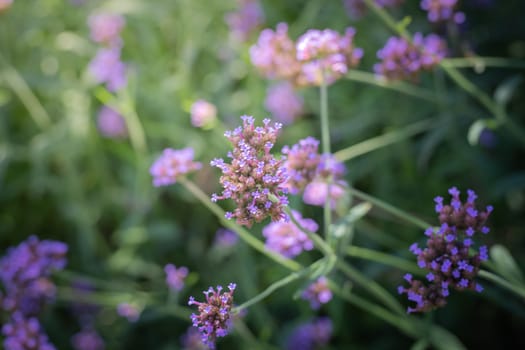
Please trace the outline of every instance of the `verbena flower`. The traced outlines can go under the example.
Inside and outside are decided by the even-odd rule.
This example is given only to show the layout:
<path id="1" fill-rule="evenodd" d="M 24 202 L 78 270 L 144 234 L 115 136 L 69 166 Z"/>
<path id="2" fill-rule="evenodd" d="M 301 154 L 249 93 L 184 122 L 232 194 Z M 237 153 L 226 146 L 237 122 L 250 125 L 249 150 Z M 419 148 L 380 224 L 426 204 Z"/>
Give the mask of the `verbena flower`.
<path id="1" fill-rule="evenodd" d="M 166 275 L 166 283 L 170 289 L 177 292 L 183 289 L 184 285 L 184 281 L 188 274 L 188 268 L 182 266 L 177 269 L 175 265 L 171 264 L 167 264 L 164 268 Z"/>
<path id="2" fill-rule="evenodd" d="M 66 264 L 67 245 L 59 241 L 43 240 L 39 240 L 36 236 L 32 236 L 15 247 L 8 249 L 7 254 L 0 261 L 0 280 L 4 286 L 5 294 L 3 298 L 1 307 L 5 310 L 11 312 L 18 311 L 25 316 L 38 314 L 44 303 L 54 298 L 56 291 L 54 283 L 50 280 L 50 276 L 53 271 L 62 270 Z"/>
<path id="3" fill-rule="evenodd" d="M 98 129 L 103 136 L 110 138 L 122 138 L 127 136 L 128 134 L 126 123 L 122 115 L 110 107 L 104 105 L 99 111 L 97 121 L 97 125 Z"/>
<path id="4" fill-rule="evenodd" d="M 424 70 L 430 70 L 440 62 L 446 56 L 447 52 L 446 43 L 439 36 L 432 34 L 425 37 L 420 33 L 415 33 L 413 40 L 413 44 L 400 37 L 391 37 L 387 42 L 385 46 L 377 52 L 377 57 L 383 61 L 374 65 L 374 70 L 377 75 L 390 80 L 402 80 L 417 81 L 419 77 L 420 72 Z"/>
<path id="5" fill-rule="evenodd" d="M 239 238 L 237 234 L 233 231 L 228 229 L 223 228 L 219 228 L 216 232 L 214 243 L 216 245 L 220 247 L 224 247 L 224 248 L 233 246 L 237 243 Z"/>
<path id="6" fill-rule="evenodd" d="M 304 290 L 301 296 L 304 299 L 310 302 L 310 306 L 314 309 L 319 309 L 321 305 L 329 302 L 332 298 L 332 293 L 329 288 L 327 279 L 323 276 L 322 276 Z"/>
<path id="7" fill-rule="evenodd" d="M 323 81 L 328 84 L 332 83 L 348 72 L 350 68 L 357 66 L 363 55 L 363 50 L 354 46 L 353 40 L 355 33 L 355 28 L 348 27 L 343 36 L 331 29 L 320 30 L 310 29 L 297 40 L 296 49 L 297 59 L 302 63 L 299 85 L 320 85 Z"/>
<path id="8" fill-rule="evenodd" d="M 367 11 L 367 7 L 364 0 L 343 0 L 343 3 L 348 14 L 351 18 L 357 19 L 363 16 Z M 381 8 L 385 8 L 396 7 L 402 4 L 405 0 L 375 0 L 375 5 Z"/>
<path id="9" fill-rule="evenodd" d="M 255 222 L 259 222 L 269 217 L 274 221 L 285 220 L 284 206 L 288 203 L 284 186 L 286 179 L 286 172 L 282 165 L 283 161 L 274 157 L 270 152 L 274 145 L 282 125 L 278 122 L 271 125 L 269 119 L 263 120 L 263 126 L 254 126 L 254 119 L 250 116 L 242 116 L 243 126 L 231 131 L 227 131 L 225 135 L 233 145 L 233 151 L 227 155 L 232 160 L 229 164 L 220 158 L 212 160 L 210 164 L 221 169 L 222 173 L 220 182 L 224 189 L 220 195 L 212 194 L 212 201 L 231 199 L 236 203 L 236 209 L 232 212 L 225 213 L 228 219 L 235 218 L 238 224 L 250 227 Z"/>
<path id="10" fill-rule="evenodd" d="M 2 328 L 2 333 L 5 337 L 3 343 L 5 350 L 55 350 L 54 345 L 50 343 L 48 338 L 41 326 L 37 318 L 33 317 L 25 317 L 22 313 L 17 311 L 11 315 L 7 323 L 4 324 Z"/>
<path id="11" fill-rule="evenodd" d="M 122 15 L 110 13 L 95 13 L 88 17 L 88 24 L 90 28 L 90 34 L 91 38 L 94 42 L 112 46 L 119 45 L 121 44 L 120 33 L 126 23 Z"/>
<path id="12" fill-rule="evenodd" d="M 118 305 L 116 310 L 118 315 L 125 318 L 130 322 L 136 322 L 140 317 L 140 315 L 142 311 L 142 307 L 138 305 L 126 302 L 123 302 Z"/>
<path id="13" fill-rule="evenodd" d="M 217 108 L 213 104 L 201 99 L 193 103 L 191 107 L 191 124 L 196 127 L 203 128 L 208 128 L 214 125 L 217 119 Z"/>
<path id="14" fill-rule="evenodd" d="M 288 81 L 284 81 L 269 87 L 265 101 L 265 107 L 275 119 L 284 124 L 290 124 L 303 113 L 303 106 L 304 102 L 301 96 L 295 92 L 292 84 Z"/>
<path id="15" fill-rule="evenodd" d="M 71 344 L 75 350 L 105 350 L 105 343 L 96 330 L 90 327 L 88 327 L 83 329 L 74 335 L 71 340 Z"/>
<path id="16" fill-rule="evenodd" d="M 279 253 L 285 257 L 292 258 L 298 255 L 304 250 L 313 250 L 314 244 L 302 230 L 298 228 L 294 222 L 291 220 L 286 222 L 273 222 L 263 228 L 262 233 L 266 240 L 266 248 L 272 251 Z M 300 213 L 292 209 L 292 214 L 302 227 L 310 231 L 315 232 L 318 230 L 318 225 L 314 220 L 302 217 Z"/>
<path id="17" fill-rule="evenodd" d="M 287 146 L 283 147 L 282 152 L 287 157 L 284 166 L 286 167 L 288 178 L 286 185 L 291 194 L 296 194 L 304 190 L 304 189 L 315 177 L 317 173 L 317 169 L 321 159 L 319 152 L 318 154 L 319 141 L 312 137 L 307 137 L 291 147 Z"/>
<path id="18" fill-rule="evenodd" d="M 329 204 L 331 208 L 335 208 L 339 200 L 345 196 L 345 187 L 347 187 L 347 183 L 342 180 L 345 170 L 344 164 L 340 162 L 331 154 L 323 154 L 320 157 L 315 176 L 312 181 L 308 183 L 304 189 L 303 198 L 304 202 L 311 205 L 324 206 L 329 195 L 330 200 Z"/>
<path id="19" fill-rule="evenodd" d="M 236 286 L 233 282 L 228 285 L 228 291 L 223 292 L 222 286 L 217 286 L 216 289 L 211 287 L 206 291 L 203 292 L 207 300 L 203 302 L 196 301 L 194 297 L 190 297 L 188 305 L 198 305 L 198 314 L 191 314 L 192 325 L 197 328 L 201 334 L 201 341 L 211 349 L 215 349 L 215 344 L 217 337 L 223 337 L 227 335 L 231 326 L 231 313 L 233 302 L 233 296 Z"/>
<path id="20" fill-rule="evenodd" d="M 177 178 L 186 174 L 201 169 L 202 164 L 193 160 L 194 156 L 194 152 L 192 148 L 186 148 L 178 150 L 166 148 L 158 159 L 154 162 L 150 168 L 150 173 L 153 178 L 153 185 L 157 187 L 170 185 L 176 183 Z"/>
<path id="21" fill-rule="evenodd" d="M 235 11 L 226 14 L 225 19 L 230 29 L 232 36 L 238 40 L 244 42 L 248 40 L 248 39 L 255 29 L 262 25 L 264 21 L 264 13 L 258 0 L 239 0 L 239 8 Z"/>
<path id="22" fill-rule="evenodd" d="M 327 317 L 321 317 L 303 324 L 296 328 L 288 339 L 286 347 L 287 350 L 313 350 L 328 344 L 332 335 L 333 328 L 331 320 Z"/>
<path id="23" fill-rule="evenodd" d="M 127 85 L 126 66 L 120 59 L 120 47 L 111 47 L 109 48 L 103 48 L 99 50 L 89 65 L 89 70 L 95 79 L 97 83 L 104 83 L 109 91 L 115 92 L 120 90 Z"/>
<path id="24" fill-rule="evenodd" d="M 455 11 L 458 4 L 458 0 L 422 0 L 420 4 L 421 8 L 427 12 L 427 17 L 429 21 L 434 23 L 439 22 L 451 20 L 459 24 L 465 22 L 465 15 L 463 12 Z"/>
<path id="25" fill-rule="evenodd" d="M 405 274 L 405 279 L 408 283 L 409 287 L 398 286 L 398 293 L 407 295 L 409 300 L 415 303 L 415 307 L 409 307 L 407 312 L 425 312 L 445 305 L 451 288 L 461 291 L 467 289 L 481 292 L 483 288 L 475 280 L 480 268 L 480 263 L 488 259 L 488 247 L 480 246 L 477 253 L 471 255 L 470 248 L 474 246 L 474 236 L 479 233 L 486 234 L 490 231 L 485 222 L 493 209 L 489 205 L 483 211 L 475 206 L 476 194 L 471 190 L 466 191 L 468 195 L 465 203 L 461 201 L 459 192 L 455 186 L 448 190 L 452 198 L 449 204 L 444 204 L 444 198 L 439 196 L 435 198 L 435 209 L 441 225 L 437 232 L 431 227 L 424 232 L 427 237 L 426 247 L 420 248 L 416 242 L 410 247 L 410 251 L 417 256 L 418 266 L 427 270 L 426 281 L 415 280 L 410 274 Z"/>

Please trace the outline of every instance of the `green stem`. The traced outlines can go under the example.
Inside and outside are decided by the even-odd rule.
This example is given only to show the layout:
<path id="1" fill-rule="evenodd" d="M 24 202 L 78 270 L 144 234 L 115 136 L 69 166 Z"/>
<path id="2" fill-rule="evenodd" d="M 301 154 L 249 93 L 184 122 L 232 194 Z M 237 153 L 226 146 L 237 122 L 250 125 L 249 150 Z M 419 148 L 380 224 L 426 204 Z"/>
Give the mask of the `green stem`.
<path id="1" fill-rule="evenodd" d="M 397 268 L 401 270 L 409 272 L 415 275 L 425 276 L 423 269 L 418 268 L 416 264 L 408 260 L 381 252 L 361 247 L 351 246 L 346 249 L 347 255 L 351 257 L 362 259 L 379 263 Z"/>
<path id="2" fill-rule="evenodd" d="M 374 0 L 364 0 L 364 1 L 368 8 L 374 12 L 390 29 L 397 33 L 406 40 L 411 41 L 411 36 L 409 32 L 405 28 L 405 27 L 398 24 L 389 13 L 382 8 L 376 5 Z"/>
<path id="3" fill-rule="evenodd" d="M 525 290 L 509 282 L 497 275 L 488 271 L 484 270 L 480 270 L 479 273 L 479 277 L 492 282 L 509 291 L 525 299 Z"/>
<path id="4" fill-rule="evenodd" d="M 422 229 L 426 229 L 432 226 L 432 225 L 420 219 L 409 213 L 399 209 L 390 204 L 383 201 L 377 198 L 371 196 L 352 187 L 348 187 L 347 191 L 356 196 L 373 204 L 391 214 L 412 224 Z"/>
<path id="5" fill-rule="evenodd" d="M 449 66 L 457 68 L 468 68 L 472 67 L 477 70 L 482 70 L 486 67 L 511 68 L 509 69 L 525 69 L 525 61 L 521 60 L 508 58 L 498 57 L 475 57 L 455 58 L 447 58 L 442 61 L 443 65 Z"/>
<path id="6" fill-rule="evenodd" d="M 323 154 L 331 154 L 331 146 L 329 122 L 328 105 L 327 85 L 325 77 L 325 73 L 323 71 L 321 80 L 320 91 L 320 108 L 322 147 Z M 327 238 L 329 236 L 329 232 L 331 225 L 332 220 L 331 203 L 331 191 L 332 179 L 329 177 L 327 185 L 328 187 L 327 194 L 323 209 L 324 234 Z"/>
<path id="7" fill-rule="evenodd" d="M 429 119 L 421 121 L 409 125 L 397 130 L 392 131 L 376 137 L 372 138 L 336 152 L 334 155 L 339 161 L 346 161 L 367 153 L 409 138 L 419 133 L 430 129 L 436 125 L 436 119 Z"/>
<path id="8" fill-rule="evenodd" d="M 247 231 L 240 226 L 231 221 L 226 219 L 224 210 L 216 204 L 212 202 L 208 196 L 197 186 L 192 182 L 186 178 L 182 178 L 178 181 L 203 204 L 219 219 L 224 226 L 236 232 L 242 240 L 253 248 L 274 261 L 290 270 L 295 271 L 300 270 L 302 266 L 298 263 L 266 249 L 264 244 Z"/>

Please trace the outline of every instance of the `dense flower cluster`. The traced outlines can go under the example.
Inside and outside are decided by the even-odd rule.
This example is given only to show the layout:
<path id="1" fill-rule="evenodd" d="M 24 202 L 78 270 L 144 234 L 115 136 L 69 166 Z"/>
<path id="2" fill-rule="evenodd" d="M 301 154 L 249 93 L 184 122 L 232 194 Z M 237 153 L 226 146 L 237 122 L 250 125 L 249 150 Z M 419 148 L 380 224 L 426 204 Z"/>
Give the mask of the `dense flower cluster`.
<path id="1" fill-rule="evenodd" d="M 301 296 L 304 299 L 310 302 L 310 306 L 314 309 L 319 309 L 321 305 L 329 302 L 332 298 L 332 293 L 329 288 L 327 279 L 324 276 L 319 278 L 313 283 L 306 288 L 303 292 Z"/>
<path id="2" fill-rule="evenodd" d="M 183 289 L 184 285 L 184 281 L 187 276 L 189 271 L 186 267 L 182 266 L 177 269 L 175 265 L 171 264 L 167 264 L 164 268 L 166 275 L 166 283 L 171 290 L 175 291 L 179 291 Z"/>
<path id="3" fill-rule="evenodd" d="M 11 315 L 11 317 L 7 323 L 2 326 L 2 333 L 5 338 L 3 343 L 5 350 L 55 350 L 56 348 L 49 341 L 47 336 L 44 332 L 37 318 L 33 317 L 27 317 L 20 312 L 16 312 Z"/>
<path id="4" fill-rule="evenodd" d="M 288 258 L 292 258 L 298 255 L 304 250 L 313 250 L 314 244 L 308 237 L 292 220 L 285 222 L 273 222 L 263 228 L 262 234 L 266 239 L 266 248 L 272 251 L 274 251 Z M 296 211 L 292 211 L 292 214 L 295 220 L 304 228 L 312 232 L 316 232 L 318 229 L 318 225 L 314 220 L 302 217 L 300 213 Z"/>
<path id="5" fill-rule="evenodd" d="M 224 18 L 229 26 L 231 33 L 233 37 L 243 42 L 247 40 L 255 29 L 262 25 L 264 21 L 264 14 L 260 3 L 256 0 L 239 0 L 240 6 L 238 10 L 233 12 L 228 13 Z"/>
<path id="6" fill-rule="evenodd" d="M 405 274 L 405 280 L 410 284 L 407 288 L 400 286 L 397 292 L 407 295 L 409 300 L 416 303 L 415 307 L 409 307 L 407 312 L 425 312 L 445 305 L 451 288 L 461 291 L 467 289 L 482 292 L 482 287 L 475 280 L 479 270 L 480 263 L 488 259 L 488 247 L 480 246 L 476 254 L 471 255 L 469 251 L 474 245 L 474 236 L 477 231 L 486 234 L 491 230 L 484 224 L 493 209 L 489 206 L 483 211 L 476 208 L 475 203 L 477 196 L 472 190 L 468 190 L 467 201 L 463 203 L 460 198 L 460 192 L 454 186 L 448 191 L 452 198 L 449 204 L 443 204 L 443 197 L 435 197 L 436 209 L 441 225 L 437 232 L 431 227 L 424 232 L 427 237 L 426 247 L 422 250 L 416 242 L 410 247 L 410 251 L 417 256 L 418 266 L 429 271 L 426 277 L 427 283 L 415 279 L 409 274 Z"/>
<path id="7" fill-rule="evenodd" d="M 265 107 L 275 119 L 284 124 L 291 124 L 296 118 L 302 114 L 304 101 L 301 96 L 296 93 L 292 84 L 288 81 L 284 81 L 269 87 L 265 101 Z"/>
<path id="8" fill-rule="evenodd" d="M 215 349 L 215 344 L 217 337 L 223 337 L 228 334 L 231 323 L 231 311 L 233 304 L 233 296 L 236 286 L 234 283 L 230 283 L 226 292 L 222 293 L 223 288 L 219 285 L 215 289 L 211 287 L 204 293 L 206 300 L 205 302 L 197 302 L 194 297 L 190 297 L 188 305 L 197 305 L 199 314 L 191 314 L 192 325 L 197 328 L 201 334 L 201 341 L 211 349 Z"/>
<path id="9" fill-rule="evenodd" d="M 430 22 L 439 22 L 452 20 L 459 24 L 465 22 L 465 15 L 463 12 L 455 11 L 458 4 L 458 0 L 422 0 L 420 4 L 421 8 L 427 12 L 427 17 Z"/>
<path id="10" fill-rule="evenodd" d="M 212 126 L 216 122 L 217 116 L 217 108 L 213 104 L 201 99 L 193 103 L 191 107 L 191 124 L 196 127 L 203 128 L 208 128 Z"/>
<path id="11" fill-rule="evenodd" d="M 366 3 L 362 0 L 343 0 L 343 3 L 347 12 L 349 16 L 356 19 L 361 17 L 367 12 L 367 8 Z M 381 8 L 387 8 L 396 7 L 402 4 L 405 0 L 375 0 L 375 5 Z"/>
<path id="12" fill-rule="evenodd" d="M 227 199 L 233 199 L 237 205 L 234 212 L 226 212 L 226 219 L 235 218 L 238 224 L 250 227 L 255 222 L 260 222 L 269 216 L 275 222 L 286 218 L 283 207 L 288 203 L 283 184 L 286 180 L 286 172 L 282 165 L 283 161 L 274 157 L 270 152 L 276 141 L 278 133 L 282 126 L 279 122 L 270 125 L 270 119 L 265 119 L 262 126 L 254 127 L 254 118 L 250 116 L 242 116 L 243 126 L 231 131 L 227 131 L 225 135 L 233 145 L 233 151 L 227 155 L 231 160 L 231 165 L 219 158 L 212 160 L 210 164 L 223 170 L 220 182 L 224 189 L 221 195 L 213 194 L 212 201 Z"/>
<path id="13" fill-rule="evenodd" d="M 363 55 L 363 50 L 354 46 L 353 40 L 355 33 L 355 29 L 349 26 L 342 36 L 334 30 L 328 29 L 323 30 L 311 29 L 302 35 L 297 41 L 297 59 L 303 63 L 302 68 L 302 78 L 306 81 L 299 81 L 300 85 L 320 85 L 323 81 L 328 84 L 332 83 L 348 72 L 350 68 L 357 66 Z"/>
<path id="14" fill-rule="evenodd" d="M 163 151 L 161 156 L 156 160 L 150 168 L 150 173 L 153 178 L 153 185 L 157 187 L 170 185 L 176 183 L 178 177 L 183 175 L 200 169 L 202 165 L 198 162 L 193 162 L 194 152 L 192 148 L 186 148 L 178 150 L 168 148 Z"/>
<path id="15" fill-rule="evenodd" d="M 425 37 L 420 33 L 416 33 L 413 38 L 413 44 L 400 37 L 391 37 L 383 48 L 378 51 L 377 56 L 382 62 L 374 65 L 374 70 L 376 74 L 390 80 L 402 80 L 417 81 L 421 70 L 430 70 L 442 60 L 447 54 L 446 42 L 436 35 L 432 34 Z"/>
<path id="16" fill-rule="evenodd" d="M 97 124 L 99 130 L 102 135 L 109 138 L 122 138 L 127 136 L 128 134 L 126 123 L 122 115 L 110 107 L 104 105 L 99 111 L 98 115 Z"/>
<path id="17" fill-rule="evenodd" d="M 111 46 L 121 45 L 120 33 L 126 23 L 123 16 L 117 14 L 107 13 L 98 13 L 90 16 L 89 15 L 88 22 L 90 29 L 91 38 L 94 42 Z"/>
<path id="18" fill-rule="evenodd" d="M 71 340 L 72 345 L 75 350 L 105 350 L 105 345 L 104 341 L 96 331 L 92 328 L 87 327 L 83 329 L 79 332 L 74 335 Z"/>
<path id="19" fill-rule="evenodd" d="M 286 349 L 289 350 L 312 350 L 326 345 L 330 340 L 333 330 L 332 321 L 326 317 L 322 317 L 301 325 L 294 330 L 287 342 Z"/>

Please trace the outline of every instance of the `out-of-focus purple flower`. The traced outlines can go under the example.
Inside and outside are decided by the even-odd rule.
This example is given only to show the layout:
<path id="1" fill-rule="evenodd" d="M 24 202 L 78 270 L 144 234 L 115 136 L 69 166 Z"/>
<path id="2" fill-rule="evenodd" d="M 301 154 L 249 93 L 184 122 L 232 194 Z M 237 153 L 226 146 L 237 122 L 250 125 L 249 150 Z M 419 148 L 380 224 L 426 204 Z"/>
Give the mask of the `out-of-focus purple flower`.
<path id="1" fill-rule="evenodd" d="M 175 265 L 171 264 L 167 264 L 164 268 L 166 275 L 166 282 L 169 288 L 174 291 L 179 291 L 183 289 L 184 285 L 184 281 L 187 276 L 189 271 L 186 267 L 182 266 L 177 269 Z"/>
<path id="2" fill-rule="evenodd" d="M 486 148 L 493 148 L 497 145 L 498 141 L 498 139 L 496 135 L 491 129 L 485 128 L 484 128 L 481 133 L 479 137 L 479 144 Z"/>
<path id="3" fill-rule="evenodd" d="M 363 50 L 354 46 L 353 40 L 355 33 L 355 29 L 349 26 L 342 36 L 334 30 L 328 29 L 323 30 L 311 29 L 302 35 L 297 41 L 296 47 L 298 60 L 303 63 L 302 67 L 302 76 L 299 85 L 320 85 L 323 81 L 328 84 L 332 83 L 348 72 L 350 68 L 357 66 L 363 55 Z"/>
<path id="4" fill-rule="evenodd" d="M 23 315 L 35 315 L 39 313 L 41 308 L 45 302 L 51 300 L 55 295 L 56 289 L 49 277 L 54 270 L 62 270 L 66 264 L 66 254 L 68 249 L 66 244 L 57 241 L 45 240 L 40 241 L 36 236 L 32 236 L 17 246 L 9 249 L 6 255 L 0 261 L 0 280 L 4 286 L 5 291 L 5 295 L 0 306 L 7 311 L 12 312 L 16 310 L 20 311 Z"/>
<path id="5" fill-rule="evenodd" d="M 248 40 L 253 31 L 262 25 L 264 21 L 264 13 L 258 0 L 239 0 L 239 7 L 236 11 L 228 13 L 224 18 L 229 26 L 232 36 L 239 41 L 244 42 Z"/>
<path id="6" fill-rule="evenodd" d="M 233 231 L 228 229 L 222 228 L 221 228 L 217 230 L 215 237 L 215 245 L 222 247 L 231 247 L 235 245 L 238 241 L 238 235 Z"/>
<path id="7" fill-rule="evenodd" d="M 318 153 L 319 141 L 312 137 L 307 137 L 291 147 L 287 146 L 283 147 L 282 153 L 287 156 L 284 167 L 285 166 L 288 174 L 287 187 L 292 194 L 296 194 L 304 190 L 305 187 L 315 178 L 321 157 L 319 153 Z"/>
<path id="8" fill-rule="evenodd" d="M 288 339 L 286 347 L 287 350 L 312 350 L 325 345 L 330 341 L 333 329 L 331 320 L 326 317 L 321 317 L 297 327 L 293 332 Z"/>
<path id="9" fill-rule="evenodd" d="M 260 34 L 257 43 L 250 48 L 250 56 L 252 64 L 258 69 L 260 73 L 268 79 L 282 79 L 291 81 L 295 83 L 296 78 L 301 70 L 301 64 L 296 57 L 296 49 L 294 41 L 288 36 L 288 27 L 286 23 L 279 23 L 274 31 L 271 29 L 264 29 Z"/>
<path id="10" fill-rule="evenodd" d="M 201 163 L 193 161 L 194 156 L 194 152 L 192 148 L 187 148 L 176 150 L 170 148 L 166 148 L 161 155 L 153 164 L 150 168 L 150 173 L 153 177 L 153 185 L 157 187 L 170 185 L 176 183 L 178 177 L 183 175 L 200 169 L 202 165 Z"/>
<path id="11" fill-rule="evenodd" d="M 105 350 L 105 342 L 95 330 L 91 328 L 84 328 L 79 332 L 74 335 L 71 339 L 72 346 L 76 350 Z"/>
<path id="12" fill-rule="evenodd" d="M 102 106 L 98 113 L 97 124 L 99 130 L 102 135 L 108 138 L 125 138 L 128 134 L 126 123 L 122 115 L 110 107 L 106 106 Z"/>
<path id="13" fill-rule="evenodd" d="M 274 85 L 269 88 L 267 94 L 265 101 L 265 107 L 275 118 L 275 119 L 284 124 L 291 124 L 296 118 L 302 114 L 304 101 L 303 101 L 302 97 L 295 92 L 293 86 L 290 82 L 286 81 Z"/>
<path id="14" fill-rule="evenodd" d="M 132 304 L 130 303 L 124 302 L 117 305 L 117 310 L 116 310 L 118 315 L 125 318 L 130 322 L 136 322 L 140 317 L 141 312 L 142 312 L 141 308 L 137 305 Z"/>
<path id="15" fill-rule="evenodd" d="M 446 299 L 449 294 L 449 287 L 461 291 L 467 289 L 481 292 L 483 288 L 475 280 L 479 270 L 481 262 L 488 259 L 488 248 L 484 246 L 479 246 L 479 252 L 471 256 L 470 249 L 474 242 L 473 237 L 477 231 L 487 235 L 489 228 L 484 224 L 493 209 L 489 205 L 485 210 L 477 209 L 475 203 L 477 196 L 474 191 L 468 189 L 466 202 L 461 201 L 459 192 L 456 187 L 451 187 L 448 192 L 452 197 L 450 204 L 445 204 L 443 197 L 438 196 L 434 199 L 435 205 L 435 210 L 438 215 L 441 226 L 435 233 L 432 227 L 427 229 L 424 234 L 428 237 L 425 249 L 419 248 L 416 242 L 410 247 L 410 251 L 417 256 L 418 266 L 429 271 L 426 277 L 427 283 L 412 278 L 410 274 L 405 275 L 405 280 L 409 283 L 409 287 L 398 286 L 399 294 L 406 294 L 409 300 L 416 303 L 415 307 L 409 307 L 407 312 L 425 312 L 446 305 Z"/>
<path id="16" fill-rule="evenodd" d="M 413 38 L 413 44 L 400 37 L 391 37 L 387 42 L 385 46 L 377 52 L 377 57 L 383 61 L 374 65 L 374 70 L 376 74 L 390 80 L 402 80 L 417 81 L 419 77 L 419 73 L 424 70 L 430 70 L 442 60 L 447 54 L 446 42 L 436 35 L 432 34 L 425 37 L 420 33 L 416 33 Z"/>
<path id="17" fill-rule="evenodd" d="M 210 349 L 215 349 L 215 344 L 217 337 L 223 337 L 227 335 L 231 326 L 231 311 L 233 304 L 233 294 L 237 284 L 230 283 L 226 292 L 222 293 L 222 286 L 217 286 L 216 290 L 211 287 L 206 291 L 203 292 L 206 298 L 205 302 L 197 302 L 194 297 L 190 297 L 188 304 L 198 306 L 198 314 L 191 314 L 192 325 L 200 331 L 202 342 L 207 345 Z"/>
<path id="18" fill-rule="evenodd" d="M 304 299 L 310 302 L 310 306 L 314 309 L 319 309 L 321 305 L 329 302 L 332 298 L 332 293 L 328 286 L 328 280 L 323 276 L 318 279 L 307 288 L 303 292 L 301 296 Z"/>
<path id="19" fill-rule="evenodd" d="M 209 128 L 213 126 L 217 119 L 217 108 L 212 104 L 204 100 L 198 100 L 194 102 L 191 108 L 191 122 L 193 126 L 201 128 Z"/>
<path id="20" fill-rule="evenodd" d="M 367 7 L 364 0 L 343 0 L 343 3 L 348 14 L 351 18 L 358 19 L 364 15 L 367 11 Z M 381 8 L 387 8 L 396 7 L 402 4 L 405 0 L 375 0 L 375 5 Z"/>
<path id="21" fill-rule="evenodd" d="M 329 192 L 330 196 L 330 201 L 329 205 L 333 210 L 337 205 L 338 201 L 345 196 L 345 191 L 346 183 L 342 181 L 331 183 L 317 179 L 307 185 L 304 190 L 303 197 L 303 201 L 307 204 L 317 206 L 324 206 L 326 202 Z"/>
<path id="22" fill-rule="evenodd" d="M 114 92 L 120 90 L 127 84 L 126 70 L 126 66 L 120 59 L 120 47 L 112 47 L 110 48 L 101 48 L 93 59 L 89 65 L 89 70 L 95 79 L 97 83 L 105 83 L 108 90 Z"/>
<path id="23" fill-rule="evenodd" d="M 233 151 L 228 153 L 228 157 L 232 159 L 230 165 L 219 158 L 212 160 L 210 164 L 221 169 L 220 183 L 224 188 L 221 195 L 213 194 L 212 201 L 222 200 L 230 198 L 236 202 L 236 208 L 233 213 L 225 213 L 228 219 L 235 218 L 238 224 L 251 227 L 254 222 L 260 222 L 269 216 L 274 221 L 279 221 L 285 219 L 284 206 L 288 203 L 284 186 L 286 179 L 286 172 L 283 166 L 283 160 L 278 160 L 270 152 L 274 145 L 282 125 L 278 122 L 271 125 L 269 119 L 263 120 L 263 126 L 254 127 L 254 118 L 250 116 L 242 116 L 243 126 L 231 131 L 227 131 L 225 135 L 233 145 Z"/>
<path id="24" fill-rule="evenodd" d="M 183 350 L 207 350 L 208 346 L 203 343 L 201 339 L 201 335 L 197 328 L 190 326 L 187 331 L 181 338 L 181 343 Z"/>
<path id="25" fill-rule="evenodd" d="M 92 294 L 95 289 L 94 285 L 90 281 L 82 279 L 78 279 L 72 282 L 71 287 L 75 296 L 78 301 L 71 303 L 71 308 L 74 314 L 77 318 L 82 327 L 92 325 L 97 314 L 100 310 L 101 306 L 90 302 L 82 301 L 88 299 L 90 294 Z"/>
<path id="26" fill-rule="evenodd" d="M 291 220 L 286 222 L 273 222 L 263 228 L 262 234 L 266 239 L 266 248 L 272 251 L 279 253 L 285 257 L 292 258 L 300 254 L 304 250 L 312 250 L 314 246 L 313 243 L 303 231 L 301 231 Z M 299 212 L 293 210 L 292 214 L 302 227 L 310 231 L 315 232 L 317 231 L 318 227 L 317 223 L 311 219 L 303 218 Z"/>
<path id="27" fill-rule="evenodd" d="M 88 19 L 88 24 L 90 28 L 90 34 L 91 38 L 94 42 L 112 46 L 119 45 L 121 44 L 120 33 L 126 23 L 122 15 L 110 13 L 95 13 L 97 14 L 90 15 Z"/>
<path id="28" fill-rule="evenodd" d="M 13 313 L 7 323 L 2 326 L 2 333 L 5 338 L 3 344 L 5 350 L 55 350 L 54 345 L 50 343 L 48 338 L 41 326 L 37 318 L 33 317 L 26 317 L 19 311 Z"/>
<path id="29" fill-rule="evenodd" d="M 13 0 L 0 0 L 0 12 L 1 12 L 8 9 L 12 4 Z"/>
<path id="30" fill-rule="evenodd" d="M 427 11 L 427 17 L 429 21 L 434 23 L 439 22 L 452 20 L 459 24 L 463 23 L 465 20 L 465 14 L 462 12 L 456 12 L 457 0 L 421 0 L 420 6 L 423 10 Z"/>

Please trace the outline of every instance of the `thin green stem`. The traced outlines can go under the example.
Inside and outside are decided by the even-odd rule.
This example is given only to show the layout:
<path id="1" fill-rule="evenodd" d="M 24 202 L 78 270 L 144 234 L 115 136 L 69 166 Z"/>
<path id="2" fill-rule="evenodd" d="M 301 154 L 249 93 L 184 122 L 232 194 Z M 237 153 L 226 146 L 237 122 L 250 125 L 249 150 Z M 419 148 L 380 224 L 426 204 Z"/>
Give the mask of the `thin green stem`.
<path id="1" fill-rule="evenodd" d="M 405 26 L 401 25 L 397 22 L 394 19 L 389 13 L 382 8 L 376 5 L 375 0 L 364 0 L 364 1 L 368 8 L 374 12 L 389 28 L 407 40 L 411 41 L 411 37 L 409 32 L 405 28 Z"/>
<path id="2" fill-rule="evenodd" d="M 339 161 L 346 161 L 367 153 L 407 139 L 421 132 L 429 130 L 436 125 L 436 119 L 429 119 L 417 122 L 404 127 L 367 140 L 354 145 L 336 152 L 334 155 Z"/>
<path id="3" fill-rule="evenodd" d="M 375 262 L 400 269 L 400 270 L 409 272 L 415 275 L 425 276 L 423 269 L 418 268 L 416 264 L 408 260 L 395 256 L 381 252 L 361 247 L 352 246 L 345 249 L 348 256 Z"/>
<path id="4" fill-rule="evenodd" d="M 371 203 L 389 213 L 414 225 L 422 229 L 426 229 L 432 226 L 432 225 L 424 221 L 405 211 L 399 209 L 390 204 L 383 201 L 358 190 L 352 187 L 348 187 L 347 191 L 356 196 Z"/>
<path id="5" fill-rule="evenodd" d="M 211 201 L 209 197 L 197 186 L 192 182 L 186 178 L 182 178 L 178 181 L 203 204 L 219 219 L 224 226 L 236 232 L 242 240 L 253 248 L 282 266 L 290 270 L 295 271 L 300 270 L 302 266 L 298 263 L 266 249 L 264 244 L 247 231 L 240 226 L 229 220 L 225 219 L 225 213 L 223 209 Z"/>
<path id="6" fill-rule="evenodd" d="M 525 299 L 525 291 L 524 289 L 509 282 L 497 275 L 488 271 L 484 270 L 480 270 L 479 272 L 479 276 L 484 279 L 490 281 L 511 292 L 515 294 L 520 297 Z"/>
<path id="7" fill-rule="evenodd" d="M 454 58 L 447 58 L 442 61 L 442 64 L 445 65 L 457 68 L 468 68 L 472 67 L 477 71 L 482 70 L 486 67 L 493 67 L 515 69 L 525 69 L 525 61 L 523 60 L 509 58 L 497 57 L 482 57 L 472 56 L 474 57 Z"/>
<path id="8" fill-rule="evenodd" d="M 323 71 L 320 88 L 320 102 L 321 134 L 322 150 L 324 154 L 331 154 L 331 146 L 329 122 L 328 101 L 327 89 L 328 89 L 324 73 Z M 332 180 L 330 177 L 327 184 L 328 188 L 323 210 L 324 234 L 328 238 L 332 220 L 331 203 L 331 192 Z"/>

